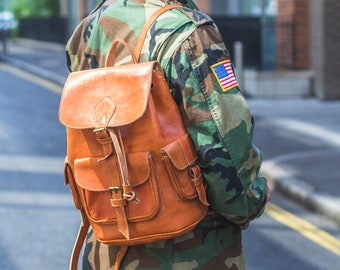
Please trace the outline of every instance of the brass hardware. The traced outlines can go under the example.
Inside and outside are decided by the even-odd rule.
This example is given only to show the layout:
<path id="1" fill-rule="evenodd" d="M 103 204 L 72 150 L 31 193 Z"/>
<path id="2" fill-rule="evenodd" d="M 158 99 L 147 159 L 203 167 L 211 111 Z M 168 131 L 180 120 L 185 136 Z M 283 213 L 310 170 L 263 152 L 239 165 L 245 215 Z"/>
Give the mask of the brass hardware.
<path id="1" fill-rule="evenodd" d="M 131 191 L 127 194 L 123 194 L 125 200 L 126 198 L 129 202 L 130 201 L 137 199 L 135 197 L 135 192 Z"/>
<path id="2" fill-rule="evenodd" d="M 103 131 L 107 131 L 107 127 L 101 127 L 103 128 L 98 128 L 93 130 L 94 133 L 102 132 Z"/>
<path id="3" fill-rule="evenodd" d="M 117 194 L 117 192 L 122 190 L 122 187 L 118 186 L 112 186 L 114 187 L 109 187 L 109 190 L 112 191 L 116 192 Z"/>

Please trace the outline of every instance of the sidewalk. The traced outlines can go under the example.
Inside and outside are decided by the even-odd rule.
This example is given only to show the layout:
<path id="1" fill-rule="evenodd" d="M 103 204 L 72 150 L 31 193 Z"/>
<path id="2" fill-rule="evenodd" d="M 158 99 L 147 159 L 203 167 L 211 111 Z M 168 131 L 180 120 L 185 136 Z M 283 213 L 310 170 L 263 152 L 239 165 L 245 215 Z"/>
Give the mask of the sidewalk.
<path id="1" fill-rule="evenodd" d="M 264 160 L 262 171 L 270 180 L 275 189 L 304 205 L 306 207 L 327 216 L 340 224 L 340 101 L 322 101 L 312 98 L 288 98 L 260 99 L 254 98 L 248 100 L 249 107 L 254 115 L 256 123 L 255 132 L 255 143 L 263 150 Z"/>
<path id="2" fill-rule="evenodd" d="M 340 101 L 321 101 L 313 98 L 285 97 L 261 98 L 253 97 L 247 99 L 250 109 L 254 116 L 256 122 L 254 142 L 264 153 L 263 174 L 267 176 L 271 184 L 276 190 L 297 201 L 310 209 L 327 216 L 340 224 Z M 66 68 L 64 46 L 46 43 L 33 42 L 22 40 L 18 43 L 9 45 L 8 55 L 0 55 L 0 60 L 45 78 L 57 84 L 62 85 L 68 73 Z"/>
<path id="3" fill-rule="evenodd" d="M 63 85 L 69 72 L 66 65 L 66 60 L 65 45 L 24 39 L 18 39 L 15 43 L 11 42 L 8 43 L 6 55 L 2 54 L 2 50 L 0 50 L 0 60 L 18 68 L 19 68 L 46 79 L 61 86 Z"/>

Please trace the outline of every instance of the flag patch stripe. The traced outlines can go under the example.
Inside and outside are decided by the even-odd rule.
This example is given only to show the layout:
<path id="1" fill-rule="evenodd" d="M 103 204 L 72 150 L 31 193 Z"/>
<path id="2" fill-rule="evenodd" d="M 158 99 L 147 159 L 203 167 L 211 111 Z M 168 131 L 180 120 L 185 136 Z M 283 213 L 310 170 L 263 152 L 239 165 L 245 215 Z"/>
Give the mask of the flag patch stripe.
<path id="1" fill-rule="evenodd" d="M 231 65 L 230 60 L 226 60 L 226 61 L 221 62 L 211 66 L 211 70 L 212 70 L 215 76 L 223 91 L 225 92 L 237 86 L 238 86 L 238 84 Z"/>

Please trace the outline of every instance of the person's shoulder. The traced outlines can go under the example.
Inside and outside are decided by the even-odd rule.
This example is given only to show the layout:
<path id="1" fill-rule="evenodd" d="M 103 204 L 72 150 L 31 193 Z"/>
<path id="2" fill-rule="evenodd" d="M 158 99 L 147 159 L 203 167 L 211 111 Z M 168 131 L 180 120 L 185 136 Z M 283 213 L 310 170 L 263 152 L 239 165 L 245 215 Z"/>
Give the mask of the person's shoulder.
<path id="1" fill-rule="evenodd" d="M 213 20 L 211 17 L 197 9 L 187 7 L 183 6 L 167 12 L 161 16 L 158 20 L 159 21 L 165 21 L 167 25 L 176 26 L 187 24 L 191 24 L 197 26 L 197 27 L 203 25 L 209 24 L 213 24 Z"/>
<path id="2" fill-rule="evenodd" d="M 184 15 L 197 26 L 209 24 L 213 24 L 214 21 L 213 20 L 210 16 L 200 11 L 201 10 L 186 8 L 188 7 L 183 7 L 181 10 Z"/>

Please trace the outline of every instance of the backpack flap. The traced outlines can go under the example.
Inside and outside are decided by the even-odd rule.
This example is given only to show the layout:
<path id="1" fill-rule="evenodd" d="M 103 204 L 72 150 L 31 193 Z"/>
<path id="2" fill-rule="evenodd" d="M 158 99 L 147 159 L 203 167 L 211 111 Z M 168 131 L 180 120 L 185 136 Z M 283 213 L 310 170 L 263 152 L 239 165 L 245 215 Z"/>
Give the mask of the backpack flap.
<path id="1" fill-rule="evenodd" d="M 131 123 L 142 117 L 147 107 L 152 81 L 153 70 L 157 62 L 146 62 L 144 63 L 130 64 L 121 66 L 101 68 L 75 72 L 70 74 L 65 84 L 61 99 L 59 110 L 59 119 L 62 124 L 70 128 L 81 129 L 101 127 L 117 127 Z"/>

